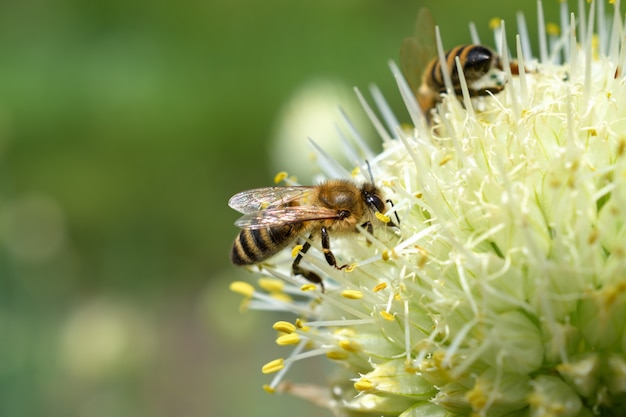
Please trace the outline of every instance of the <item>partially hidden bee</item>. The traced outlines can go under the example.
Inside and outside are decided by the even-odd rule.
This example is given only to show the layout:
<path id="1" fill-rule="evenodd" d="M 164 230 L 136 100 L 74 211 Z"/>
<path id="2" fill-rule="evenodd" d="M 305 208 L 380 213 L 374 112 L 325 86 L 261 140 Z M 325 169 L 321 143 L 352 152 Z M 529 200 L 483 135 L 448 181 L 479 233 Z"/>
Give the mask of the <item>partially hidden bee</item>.
<path id="1" fill-rule="evenodd" d="M 303 255 L 309 250 L 311 239 L 320 238 L 323 253 L 328 264 L 341 271 L 349 265 L 338 265 L 335 257 L 330 248 L 330 234 L 358 233 L 357 224 L 371 232 L 375 223 L 386 223 L 395 226 L 386 216 L 380 216 L 386 212 L 386 205 L 382 192 L 372 183 L 367 182 L 360 186 L 348 180 L 330 180 L 315 186 L 280 186 L 254 189 L 238 193 L 231 198 L 228 203 L 230 207 L 244 214 L 234 224 L 242 229 L 236 238 L 231 250 L 230 259 L 236 265 L 251 265 L 260 263 L 281 251 L 303 235 L 309 235 L 292 264 L 292 270 L 295 275 L 300 275 L 309 281 L 319 285 L 324 290 L 323 282 L 319 275 L 300 266 Z"/>
<path id="2" fill-rule="evenodd" d="M 434 19 L 427 9 L 421 9 L 418 15 L 415 37 L 407 38 L 403 41 L 400 54 L 400 60 L 403 73 L 413 91 L 422 110 L 426 116 L 430 119 L 430 112 L 441 99 L 441 94 L 446 92 L 441 64 L 437 56 Z M 455 57 L 459 58 L 470 96 L 476 97 L 499 93 L 504 89 L 505 81 L 502 64 L 499 55 L 488 47 L 481 45 L 472 44 L 456 46 L 445 53 L 445 66 L 450 76 L 454 91 L 457 96 L 462 96 L 462 91 L 456 64 Z"/>

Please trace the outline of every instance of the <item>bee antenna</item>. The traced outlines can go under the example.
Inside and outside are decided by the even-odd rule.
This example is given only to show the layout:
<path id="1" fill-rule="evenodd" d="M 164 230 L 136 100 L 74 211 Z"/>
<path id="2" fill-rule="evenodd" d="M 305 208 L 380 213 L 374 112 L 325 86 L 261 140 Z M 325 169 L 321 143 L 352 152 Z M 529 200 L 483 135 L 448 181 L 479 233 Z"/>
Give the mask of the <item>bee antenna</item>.
<path id="1" fill-rule="evenodd" d="M 375 183 L 374 178 L 372 171 L 371 166 L 368 160 L 365 160 L 367 166 L 370 179 L 373 185 Z"/>

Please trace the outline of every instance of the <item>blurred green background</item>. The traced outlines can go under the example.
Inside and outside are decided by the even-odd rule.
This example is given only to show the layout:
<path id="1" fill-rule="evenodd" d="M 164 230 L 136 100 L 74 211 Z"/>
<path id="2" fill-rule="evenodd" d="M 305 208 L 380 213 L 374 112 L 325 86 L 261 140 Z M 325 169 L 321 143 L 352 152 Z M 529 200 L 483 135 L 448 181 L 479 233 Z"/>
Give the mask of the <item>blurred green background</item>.
<path id="1" fill-rule="evenodd" d="M 494 16 L 505 18 L 513 35 L 516 10 L 525 10 L 529 21 L 536 19 L 535 1 L 464 1 L 433 1 L 321 0 L 306 3 L 281 0 L 219 2 L 212 0 L 182 2 L 53 0 L 0 3 L 0 288 L 0 416 L 318 416 L 330 414 L 293 397 L 267 395 L 260 387 L 271 378 L 260 374 L 260 365 L 287 352 L 274 345 L 271 324 L 279 317 L 261 313 L 239 314 L 240 297 L 227 291 L 230 280 L 253 278 L 228 263 L 228 250 L 238 230 L 231 224 L 238 217 L 225 203 L 237 191 L 272 184 L 273 175 L 284 167 L 272 157 L 272 144 L 290 116 L 286 106 L 317 90 L 329 92 L 329 106 L 344 104 L 355 118 L 349 102 L 334 102 L 355 84 L 365 91 L 370 83 L 377 83 L 402 121 L 408 121 L 386 61 L 397 58 L 401 39 L 412 34 L 418 8 L 429 6 L 442 29 L 447 47 L 468 41 L 467 21 L 474 21 L 487 44 L 493 44 L 487 22 Z M 318 362 L 300 362 L 288 378 L 324 381 Z M 306 155 L 306 131 L 295 129 L 288 140 Z M 546 3 L 546 15 L 557 20 L 557 1 Z M 313 124 L 331 124 L 312 113 Z"/>

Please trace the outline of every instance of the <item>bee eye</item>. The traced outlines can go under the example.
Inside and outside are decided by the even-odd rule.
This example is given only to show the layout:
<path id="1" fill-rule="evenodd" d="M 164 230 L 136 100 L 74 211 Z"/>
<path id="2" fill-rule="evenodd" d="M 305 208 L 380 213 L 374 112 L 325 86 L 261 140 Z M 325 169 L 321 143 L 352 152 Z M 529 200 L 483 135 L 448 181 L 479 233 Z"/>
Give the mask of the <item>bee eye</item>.
<path id="1" fill-rule="evenodd" d="M 375 208 L 375 210 L 381 213 L 385 213 L 385 205 L 381 199 L 376 195 L 367 193 L 365 199 L 367 203 L 367 204 L 374 208 Z"/>

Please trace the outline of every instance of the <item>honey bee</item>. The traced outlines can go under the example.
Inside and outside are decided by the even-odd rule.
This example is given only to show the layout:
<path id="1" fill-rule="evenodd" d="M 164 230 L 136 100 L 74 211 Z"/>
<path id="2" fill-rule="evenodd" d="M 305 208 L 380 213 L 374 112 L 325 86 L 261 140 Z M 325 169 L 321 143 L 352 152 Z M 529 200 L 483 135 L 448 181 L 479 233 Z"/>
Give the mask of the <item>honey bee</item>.
<path id="1" fill-rule="evenodd" d="M 328 264 L 339 270 L 346 268 L 347 264 L 339 266 L 330 248 L 330 234 L 356 233 L 358 224 L 372 232 L 374 222 L 383 223 L 377 216 L 386 212 L 386 205 L 382 192 L 372 183 L 367 182 L 360 186 L 348 180 L 330 180 L 316 186 L 282 186 L 254 189 L 238 193 L 231 198 L 228 203 L 230 207 L 244 214 L 234 224 L 242 229 L 236 238 L 231 250 L 230 259 L 236 265 L 250 265 L 259 263 L 281 251 L 304 234 L 308 234 L 308 238 L 292 264 L 292 270 L 295 275 L 301 275 L 309 281 L 320 285 L 324 291 L 323 282 L 319 275 L 300 266 L 303 255 L 309 250 L 311 240 L 317 236 L 321 238 L 322 251 Z M 390 220 L 388 224 L 395 226 Z"/>
<path id="2" fill-rule="evenodd" d="M 430 119 L 430 112 L 441 99 L 441 94 L 446 92 L 441 65 L 437 55 L 435 35 L 435 24 L 432 16 L 427 9 L 421 9 L 418 15 L 415 37 L 407 38 L 403 41 L 400 54 L 401 67 L 405 77 L 416 96 L 419 105 L 426 116 Z M 457 46 L 445 52 L 445 65 L 450 76 L 454 91 L 457 96 L 462 96 L 462 91 L 456 64 L 454 58 L 459 57 L 470 96 L 475 97 L 500 93 L 504 88 L 505 81 L 502 64 L 497 53 L 483 45 L 470 44 Z"/>

